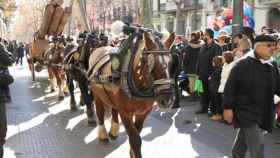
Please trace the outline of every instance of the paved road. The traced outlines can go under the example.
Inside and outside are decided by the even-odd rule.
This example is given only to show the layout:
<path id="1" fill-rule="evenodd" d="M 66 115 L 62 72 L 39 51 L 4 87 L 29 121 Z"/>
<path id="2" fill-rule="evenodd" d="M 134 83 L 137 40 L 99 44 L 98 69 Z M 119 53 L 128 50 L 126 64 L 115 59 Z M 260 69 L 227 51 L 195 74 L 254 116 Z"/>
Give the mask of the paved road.
<path id="1" fill-rule="evenodd" d="M 121 128 L 120 138 L 108 145 L 99 145 L 97 138 L 97 129 L 86 125 L 86 116 L 84 113 L 84 107 L 80 107 L 78 111 L 74 112 L 69 111 L 69 97 L 58 103 L 57 93 L 48 93 L 46 72 L 37 73 L 37 81 L 32 83 L 30 73 L 25 65 L 24 67 L 16 66 L 11 68 L 11 72 L 15 77 L 15 82 L 11 87 L 13 102 L 7 105 L 8 111 L 8 131 L 7 142 L 5 148 L 5 158 L 103 158 L 128 158 L 128 142 L 123 128 Z M 189 102 L 185 100 L 181 102 L 182 108 L 168 113 L 162 113 L 155 109 L 145 122 L 144 129 L 141 134 L 143 139 L 142 152 L 144 158 L 223 158 L 230 157 L 230 151 L 234 133 L 232 127 L 223 124 L 210 121 L 203 115 L 195 116 L 194 112 L 198 107 L 198 103 L 194 102 Z M 277 130 L 274 135 L 266 135 L 265 140 L 267 144 L 266 152 L 269 158 L 279 158 L 280 152 L 280 146 L 274 143 L 276 138 L 280 139 L 280 130 Z M 186 123 L 186 120 L 192 120 L 191 124 Z M 77 91 L 77 99 L 79 98 Z"/>

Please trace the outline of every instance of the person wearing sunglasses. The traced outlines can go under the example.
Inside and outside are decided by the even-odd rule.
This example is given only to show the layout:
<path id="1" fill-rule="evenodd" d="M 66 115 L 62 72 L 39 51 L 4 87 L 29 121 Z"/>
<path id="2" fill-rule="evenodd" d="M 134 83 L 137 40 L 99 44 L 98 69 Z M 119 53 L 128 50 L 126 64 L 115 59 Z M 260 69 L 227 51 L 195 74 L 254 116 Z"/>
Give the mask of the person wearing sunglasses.
<path id="1" fill-rule="evenodd" d="M 275 50 L 275 39 L 268 35 L 258 35 L 254 41 L 254 49 L 250 51 L 246 57 L 238 62 L 231 71 L 224 90 L 224 98 L 223 103 L 224 113 L 223 115 L 225 120 L 229 123 L 234 125 L 234 127 L 238 129 L 236 138 L 233 145 L 232 154 L 233 158 L 245 158 L 246 152 L 248 149 L 252 158 L 265 158 L 264 151 L 263 130 L 270 132 L 272 131 L 272 125 L 274 117 L 274 101 L 273 103 L 274 94 L 280 95 L 280 76 L 276 64 L 274 64 L 272 56 Z"/>

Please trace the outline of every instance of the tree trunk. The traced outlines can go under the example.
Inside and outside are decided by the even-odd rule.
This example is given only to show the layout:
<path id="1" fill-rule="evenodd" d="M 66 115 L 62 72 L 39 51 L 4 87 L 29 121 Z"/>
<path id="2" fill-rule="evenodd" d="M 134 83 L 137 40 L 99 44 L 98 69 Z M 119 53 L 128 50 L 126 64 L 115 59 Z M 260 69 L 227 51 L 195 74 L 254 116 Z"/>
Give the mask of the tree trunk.
<path id="1" fill-rule="evenodd" d="M 243 0 L 234 0 L 233 3 L 233 21 L 232 25 L 233 23 L 232 33 L 233 35 L 241 32 L 241 30 L 243 26 Z"/>
<path id="2" fill-rule="evenodd" d="M 178 35 L 183 35 L 185 34 L 184 27 L 185 29 L 184 24 L 182 20 L 182 14 L 181 16 L 182 10 L 183 0 L 182 0 L 175 2 L 174 0 L 174 2 L 176 5 L 176 10 L 175 25 L 175 33 Z"/>
<path id="3" fill-rule="evenodd" d="M 149 28 L 153 28 L 152 17 L 153 16 L 152 13 L 152 0 L 142 0 L 141 3 L 141 9 L 140 18 L 139 20 L 141 25 L 143 25 L 145 27 Z"/>

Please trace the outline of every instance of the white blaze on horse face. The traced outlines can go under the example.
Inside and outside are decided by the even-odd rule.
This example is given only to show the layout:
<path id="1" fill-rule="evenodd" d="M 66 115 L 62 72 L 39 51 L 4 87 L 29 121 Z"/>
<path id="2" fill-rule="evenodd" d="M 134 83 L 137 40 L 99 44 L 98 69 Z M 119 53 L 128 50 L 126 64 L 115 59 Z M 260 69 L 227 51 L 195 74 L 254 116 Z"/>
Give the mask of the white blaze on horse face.
<path id="1" fill-rule="evenodd" d="M 164 70 L 165 68 L 166 79 L 170 79 L 170 75 L 168 69 L 168 62 L 170 59 L 170 57 L 166 55 L 160 55 L 159 58 L 159 64 L 161 65 L 165 65 Z"/>
<path id="2" fill-rule="evenodd" d="M 153 54 L 149 54 L 147 58 L 148 60 L 148 64 L 149 72 L 152 73 L 150 72 L 154 69 L 155 63 L 155 58 Z"/>

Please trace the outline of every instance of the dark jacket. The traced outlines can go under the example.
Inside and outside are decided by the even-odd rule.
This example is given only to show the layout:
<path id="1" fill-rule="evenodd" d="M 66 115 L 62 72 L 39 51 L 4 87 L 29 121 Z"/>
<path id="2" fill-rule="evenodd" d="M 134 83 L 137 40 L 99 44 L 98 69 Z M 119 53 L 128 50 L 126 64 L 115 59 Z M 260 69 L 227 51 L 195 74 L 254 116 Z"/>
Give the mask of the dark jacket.
<path id="1" fill-rule="evenodd" d="M 225 87 L 223 105 L 225 109 L 234 109 L 234 119 L 233 123 L 236 128 L 243 128 L 250 127 L 257 124 L 263 129 L 271 132 L 273 119 L 274 105 L 273 99 L 275 94 L 280 94 L 280 79 L 279 74 L 275 66 L 272 66 L 268 64 L 263 64 L 257 59 L 251 57 L 247 57 L 239 62 L 237 64 L 232 70 L 230 74 Z"/>
<path id="2" fill-rule="evenodd" d="M 23 46 L 20 46 L 17 50 L 17 56 L 19 57 L 23 57 L 24 56 L 24 52 L 25 50 Z"/>
<path id="3" fill-rule="evenodd" d="M 15 61 L 15 58 L 14 57 L 11 53 L 7 51 L 6 47 L 2 44 L 0 42 L 0 71 L 6 72 L 8 71 L 8 67 L 12 65 Z M 0 87 L 0 102 L 5 102 L 7 100 L 7 96 L 5 92 L 5 87 L 6 89 L 8 85 L 4 87 Z"/>
<path id="4" fill-rule="evenodd" d="M 222 68 L 214 68 L 214 70 L 210 76 L 211 78 L 209 81 L 209 88 L 210 92 L 214 93 L 218 93 L 219 86 L 220 84 L 221 76 Z"/>
<path id="5" fill-rule="evenodd" d="M 209 45 L 208 44 L 204 44 L 201 48 L 199 53 L 197 67 L 197 73 L 200 79 L 201 78 L 208 78 L 213 71 L 212 61 L 215 56 L 219 56 L 222 55 L 222 51 L 221 47 L 217 44 L 215 43 L 213 43 Z"/>
<path id="6" fill-rule="evenodd" d="M 172 58 L 174 59 L 174 65 L 178 65 L 176 67 L 178 68 L 173 71 L 176 71 L 175 75 L 176 73 L 178 76 L 182 68 L 182 50 L 186 48 L 185 47 L 188 45 L 186 43 L 182 42 L 183 43 L 175 44 L 173 45 L 171 49 Z"/>
<path id="7" fill-rule="evenodd" d="M 183 58 L 183 63 L 185 71 L 189 74 L 194 74 L 196 73 L 196 69 L 198 58 L 199 53 L 200 49 L 202 46 L 203 45 L 199 42 L 200 43 L 194 43 L 190 42 L 187 47 L 185 47 L 182 51 L 183 55 L 182 60 Z"/>

